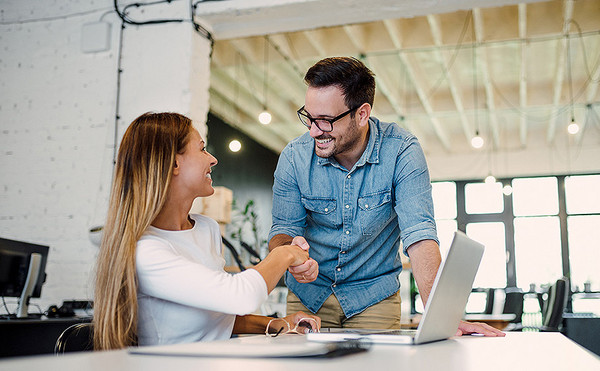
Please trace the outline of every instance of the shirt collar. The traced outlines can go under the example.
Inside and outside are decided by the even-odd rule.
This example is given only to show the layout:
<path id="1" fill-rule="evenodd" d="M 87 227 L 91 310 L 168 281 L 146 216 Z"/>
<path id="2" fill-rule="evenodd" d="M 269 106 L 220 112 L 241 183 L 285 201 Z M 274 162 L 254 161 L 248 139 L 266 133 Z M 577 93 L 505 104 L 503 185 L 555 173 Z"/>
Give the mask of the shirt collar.
<path id="1" fill-rule="evenodd" d="M 379 163 L 379 155 L 380 147 L 381 143 L 379 134 L 378 119 L 370 116 L 369 121 L 369 137 L 368 141 L 367 146 L 358 161 L 355 165 L 355 167 L 363 166 L 366 162 L 373 163 Z M 324 158 L 318 157 L 317 163 L 320 165 L 325 165 L 329 164 L 335 166 L 340 166 L 334 157 Z"/>

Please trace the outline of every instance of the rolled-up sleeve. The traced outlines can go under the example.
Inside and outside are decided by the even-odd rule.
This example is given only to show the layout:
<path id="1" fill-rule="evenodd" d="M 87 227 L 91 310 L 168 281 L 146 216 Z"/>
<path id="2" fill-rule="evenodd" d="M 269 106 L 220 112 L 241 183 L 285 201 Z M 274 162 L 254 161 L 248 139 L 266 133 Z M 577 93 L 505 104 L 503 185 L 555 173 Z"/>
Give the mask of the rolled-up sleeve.
<path id="1" fill-rule="evenodd" d="M 266 284 L 260 273 L 252 269 L 233 275 L 226 272 L 212 269 L 201 264 L 190 260 L 174 251 L 167 241 L 162 242 L 153 239 L 139 241 L 136 253 L 136 266 L 139 290 L 143 294 L 193 307 L 230 314 L 243 315 L 255 312 L 266 299 L 268 294 Z"/>
<path id="2" fill-rule="evenodd" d="M 394 178 L 395 196 L 395 211 L 397 215 L 400 229 L 400 235 L 403 245 L 404 254 L 413 243 L 428 239 L 438 242 L 432 197 L 432 189 L 425 156 L 420 145 L 414 136 L 409 136 L 399 150 Z"/>
<path id="3" fill-rule="evenodd" d="M 285 234 L 293 237 L 303 235 L 306 225 L 306 211 L 302 205 L 301 199 L 301 195 L 296 178 L 292 154 L 292 148 L 288 145 L 281 153 L 274 176 L 273 195 L 272 222 L 272 226 L 268 237 L 269 241 L 274 236 L 278 234 Z"/>

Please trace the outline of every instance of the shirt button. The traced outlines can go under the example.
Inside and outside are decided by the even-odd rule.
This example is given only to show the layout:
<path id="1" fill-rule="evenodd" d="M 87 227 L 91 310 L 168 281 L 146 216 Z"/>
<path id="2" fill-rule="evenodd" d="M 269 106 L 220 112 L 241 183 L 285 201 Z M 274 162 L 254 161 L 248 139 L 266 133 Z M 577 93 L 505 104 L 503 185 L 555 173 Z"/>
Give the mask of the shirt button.
<path id="1" fill-rule="evenodd" d="M 335 288 L 335 287 L 338 285 L 334 284 L 331 286 Z"/>
<path id="2" fill-rule="evenodd" d="M 336 270 L 339 272 L 340 270 L 341 272 L 341 268 L 338 267 Z"/>
<path id="3" fill-rule="evenodd" d="M 327 212 L 328 212 L 328 208 L 325 208 L 324 211 Z"/>
<path id="4" fill-rule="evenodd" d="M 345 205 L 345 208 L 348 209 L 349 209 L 350 206 L 349 205 Z"/>
<path id="5" fill-rule="evenodd" d="M 368 208 L 370 206 L 367 204 L 365 204 L 365 208 Z"/>
<path id="6" fill-rule="evenodd" d="M 350 231 L 347 230 L 345 233 L 348 235 L 349 233 L 350 235 Z"/>
<path id="7" fill-rule="evenodd" d="M 342 254 L 345 254 L 347 252 L 345 251 L 341 251 Z"/>
<path id="8" fill-rule="evenodd" d="M 347 178 L 350 179 L 351 177 L 351 175 L 348 175 Z"/>

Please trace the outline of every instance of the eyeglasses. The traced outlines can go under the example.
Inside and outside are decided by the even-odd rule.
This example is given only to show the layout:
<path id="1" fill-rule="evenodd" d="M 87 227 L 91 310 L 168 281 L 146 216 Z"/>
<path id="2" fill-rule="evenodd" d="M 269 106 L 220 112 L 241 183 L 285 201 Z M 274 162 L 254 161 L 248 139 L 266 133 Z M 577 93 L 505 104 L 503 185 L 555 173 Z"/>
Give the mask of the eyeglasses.
<path id="1" fill-rule="evenodd" d="M 312 118 L 306 111 L 304 105 L 296 112 L 299 118 L 303 125 L 310 129 L 313 123 L 316 125 L 318 129 L 324 132 L 331 132 L 333 129 L 333 123 L 339 120 L 348 114 L 359 108 L 360 106 L 355 107 L 331 119 L 325 118 Z"/>
<path id="2" fill-rule="evenodd" d="M 304 334 L 312 332 L 319 332 L 317 323 L 315 319 L 311 318 L 301 318 L 292 329 L 291 325 L 285 319 L 281 318 L 275 318 L 270 320 L 266 326 L 265 335 L 269 337 L 277 337 L 280 333 L 289 334 Z M 269 332 L 271 325 L 275 321 L 284 321 L 287 331 L 283 332 L 283 326 L 281 327 L 274 333 Z"/>

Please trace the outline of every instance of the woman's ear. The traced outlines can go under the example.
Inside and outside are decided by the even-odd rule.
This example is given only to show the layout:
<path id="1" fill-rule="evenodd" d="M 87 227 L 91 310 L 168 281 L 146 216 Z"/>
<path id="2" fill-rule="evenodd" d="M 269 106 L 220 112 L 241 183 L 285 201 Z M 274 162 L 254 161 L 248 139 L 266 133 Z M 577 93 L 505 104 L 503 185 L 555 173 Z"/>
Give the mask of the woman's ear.
<path id="1" fill-rule="evenodd" d="M 179 168 L 179 163 L 177 159 L 176 159 L 173 166 L 173 175 L 178 175 L 180 167 Z"/>

